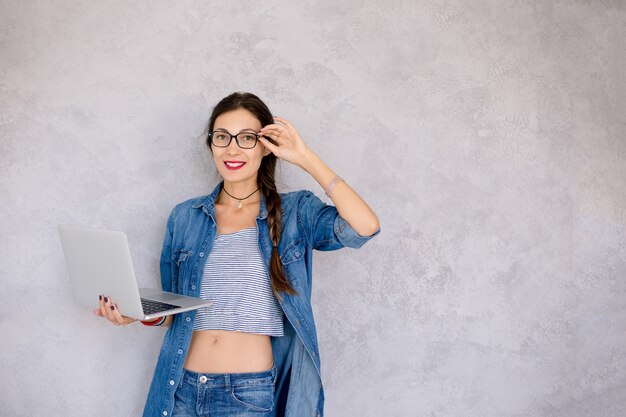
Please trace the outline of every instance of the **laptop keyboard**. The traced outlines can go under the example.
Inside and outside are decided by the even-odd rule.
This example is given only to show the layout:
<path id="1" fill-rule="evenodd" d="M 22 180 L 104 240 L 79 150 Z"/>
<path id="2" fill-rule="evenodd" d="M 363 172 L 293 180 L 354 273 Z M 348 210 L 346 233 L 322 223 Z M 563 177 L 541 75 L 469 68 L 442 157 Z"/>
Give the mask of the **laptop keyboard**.
<path id="1" fill-rule="evenodd" d="M 160 312 L 177 308 L 180 308 L 180 306 L 152 300 L 148 300 L 141 297 L 142 308 L 145 315 L 149 315 Z"/>

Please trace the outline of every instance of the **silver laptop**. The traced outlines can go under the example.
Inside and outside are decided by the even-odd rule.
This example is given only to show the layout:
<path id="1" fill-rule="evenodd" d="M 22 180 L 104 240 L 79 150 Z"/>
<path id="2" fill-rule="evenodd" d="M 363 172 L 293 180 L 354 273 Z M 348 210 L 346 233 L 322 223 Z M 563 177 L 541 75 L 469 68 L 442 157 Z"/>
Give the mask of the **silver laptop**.
<path id="1" fill-rule="evenodd" d="M 122 315 L 141 320 L 151 320 L 159 317 L 211 306 L 214 302 L 206 300 L 153 289 L 138 288 L 126 235 L 122 232 L 67 225 L 59 225 L 59 232 L 72 287 L 73 296 L 76 303 L 93 309 L 98 307 L 99 295 L 109 296 L 118 307 Z"/>

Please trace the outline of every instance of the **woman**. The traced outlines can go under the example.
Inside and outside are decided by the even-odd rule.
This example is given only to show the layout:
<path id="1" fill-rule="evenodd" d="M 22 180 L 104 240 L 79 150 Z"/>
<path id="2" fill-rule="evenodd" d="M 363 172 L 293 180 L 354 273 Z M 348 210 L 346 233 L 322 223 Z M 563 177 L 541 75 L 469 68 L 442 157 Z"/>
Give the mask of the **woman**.
<path id="1" fill-rule="evenodd" d="M 324 398 L 321 384 L 319 351 L 311 304 L 312 250 L 334 250 L 346 246 L 358 248 L 380 231 L 378 218 L 368 205 L 311 150 L 287 120 L 272 116 L 266 105 L 255 94 L 234 93 L 221 100 L 214 109 L 208 123 L 207 143 L 223 181 L 208 196 L 192 199 L 177 205 L 169 216 L 160 264 L 163 290 L 215 300 L 213 307 L 166 317 L 143 325 L 168 326 L 144 411 L 144 416 L 305 416 L 322 415 Z M 326 205 L 309 191 L 278 194 L 274 177 L 277 157 L 303 168 L 321 185 L 335 205 Z M 103 296 L 95 313 L 118 325 L 126 325 L 136 321 L 122 315 L 112 300 Z"/>

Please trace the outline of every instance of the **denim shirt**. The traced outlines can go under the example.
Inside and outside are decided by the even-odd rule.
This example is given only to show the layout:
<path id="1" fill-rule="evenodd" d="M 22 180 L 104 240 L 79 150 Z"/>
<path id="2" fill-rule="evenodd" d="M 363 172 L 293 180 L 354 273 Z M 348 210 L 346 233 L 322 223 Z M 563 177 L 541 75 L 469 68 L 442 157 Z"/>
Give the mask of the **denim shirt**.
<path id="1" fill-rule="evenodd" d="M 321 379 L 318 343 L 311 303 L 312 273 L 312 250 L 334 250 L 346 247 L 358 248 L 378 233 L 368 237 L 359 236 L 338 213 L 335 207 L 324 203 L 308 190 L 281 194 L 283 228 L 278 249 L 286 277 L 298 294 L 293 296 L 284 293 L 279 301 L 286 318 L 284 325 L 284 336 L 271 338 L 275 366 L 278 371 L 275 394 L 275 406 L 278 416 L 323 416 L 324 396 Z M 199 297 L 205 263 L 217 234 L 217 227 L 214 204 L 223 184 L 219 184 L 208 196 L 188 200 L 176 206 L 169 215 L 160 263 L 162 290 Z M 196 311 L 176 314 L 164 338 L 144 410 L 144 417 L 166 417 L 171 415 L 174 405 L 174 394 L 182 378 L 184 364 L 191 340 Z M 262 256 L 269 269 L 272 245 L 266 220 L 268 213 L 262 196 L 257 220 L 258 242 Z"/>

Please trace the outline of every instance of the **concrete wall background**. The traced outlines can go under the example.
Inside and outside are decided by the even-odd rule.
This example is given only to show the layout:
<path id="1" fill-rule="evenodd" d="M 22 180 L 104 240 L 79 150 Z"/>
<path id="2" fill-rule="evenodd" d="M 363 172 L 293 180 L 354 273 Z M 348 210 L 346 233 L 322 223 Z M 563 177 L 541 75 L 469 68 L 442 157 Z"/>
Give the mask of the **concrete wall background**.
<path id="1" fill-rule="evenodd" d="M 208 192 L 217 180 L 200 136 L 212 105 L 233 90 L 250 90 L 265 99 L 274 113 L 291 120 L 311 146 L 367 199 L 382 219 L 383 233 L 361 250 L 317 254 L 314 295 L 329 416 L 621 416 L 626 405 L 626 153 L 625 124 L 626 4 L 621 1 L 460 1 L 224 2 L 105 1 L 99 2 L 4 0 L 0 1 L 0 231 L 1 286 L 5 293 L 0 304 L 0 403 L 4 416 L 138 415 L 142 409 L 163 331 L 135 326 L 122 329 L 105 324 L 73 304 L 55 225 L 73 223 L 121 229 L 128 232 L 140 285 L 158 285 L 157 263 L 166 216 L 177 201 Z M 283 164 L 280 181 L 284 190 L 305 187 L 324 194 L 305 174 Z"/>

